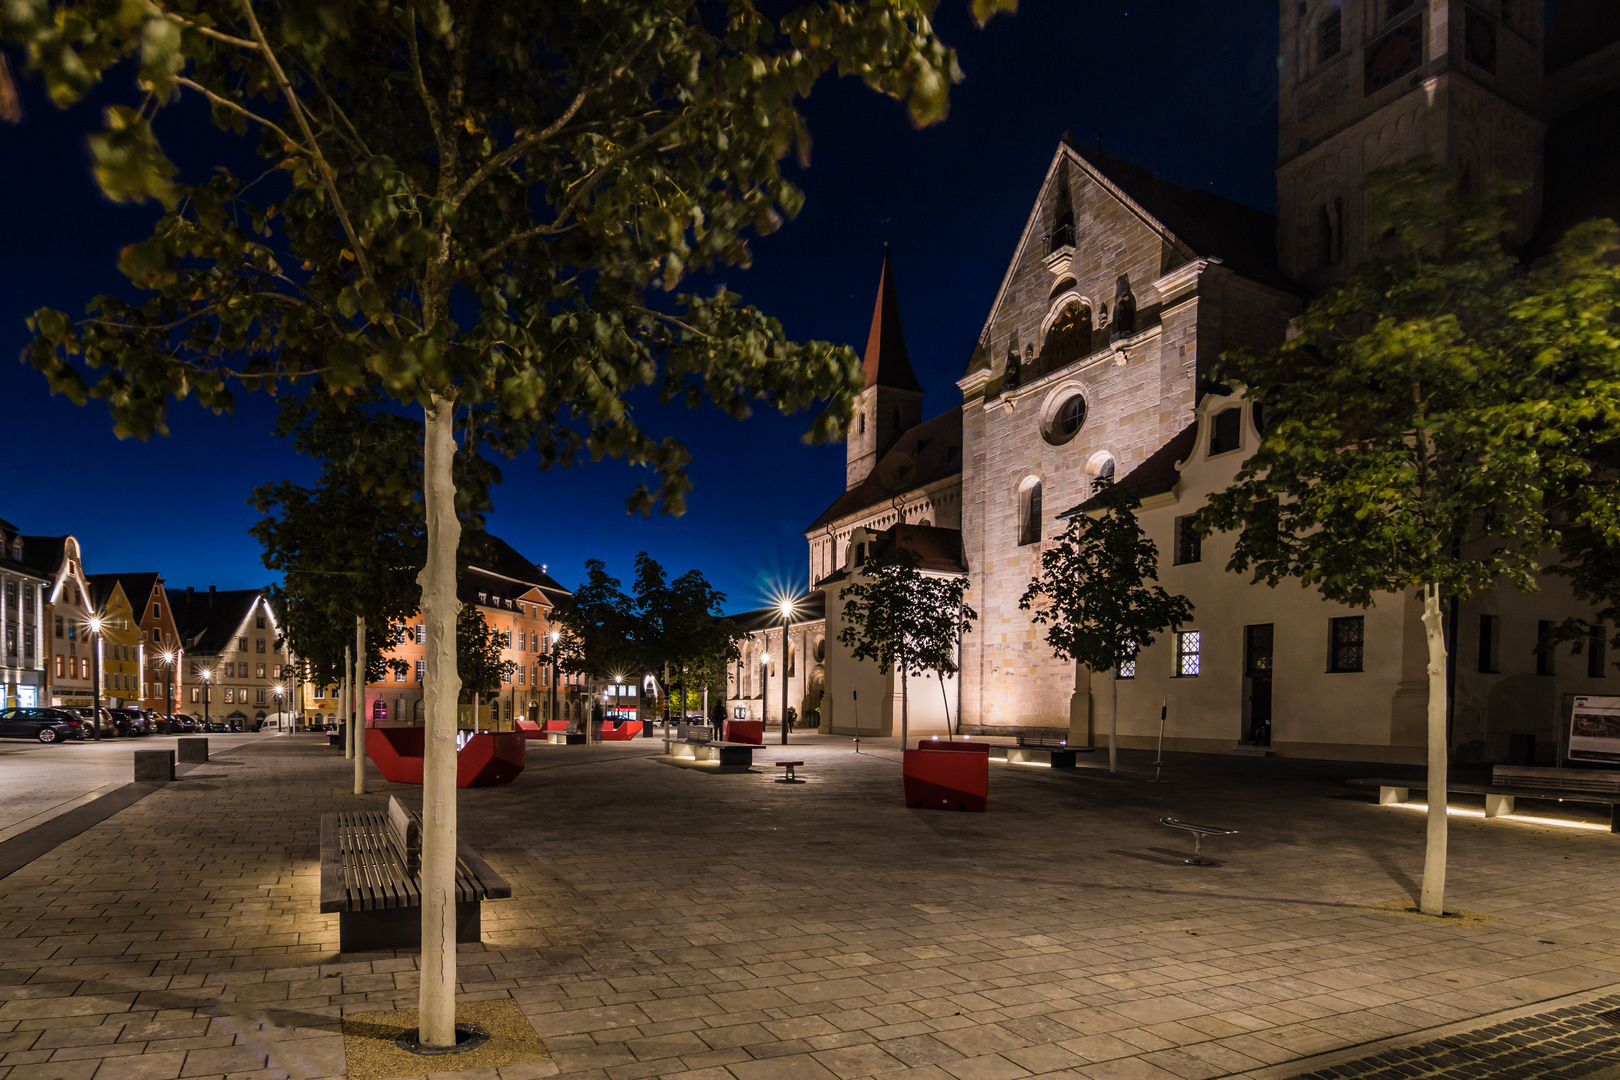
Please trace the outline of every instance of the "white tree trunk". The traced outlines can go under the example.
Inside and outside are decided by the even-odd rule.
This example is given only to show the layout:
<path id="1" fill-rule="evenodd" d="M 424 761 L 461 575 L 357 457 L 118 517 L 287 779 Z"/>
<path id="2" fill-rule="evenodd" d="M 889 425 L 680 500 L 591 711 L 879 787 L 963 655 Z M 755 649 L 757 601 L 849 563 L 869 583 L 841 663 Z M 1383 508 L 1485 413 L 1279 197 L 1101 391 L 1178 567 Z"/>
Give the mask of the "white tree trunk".
<path id="1" fill-rule="evenodd" d="M 355 727 L 351 716 L 352 700 L 350 685 L 352 675 L 352 653 L 350 648 L 346 646 L 345 651 L 343 672 L 340 689 L 340 700 L 338 713 L 344 732 L 345 759 L 353 759 Z"/>
<path id="2" fill-rule="evenodd" d="M 1446 652 L 1438 587 L 1425 585 L 1423 621 L 1428 649 L 1428 702 L 1427 706 L 1428 768 L 1428 802 L 1426 849 L 1419 908 L 1423 913 L 1437 916 L 1443 914 L 1448 839 L 1447 806 L 1447 718 Z"/>
<path id="3" fill-rule="evenodd" d="M 902 666 L 902 750 L 906 749 L 909 737 L 908 722 L 908 682 L 905 670 Z"/>
<path id="4" fill-rule="evenodd" d="M 457 837 L 456 772 L 457 706 L 461 684 L 456 662 L 457 579 L 456 564 L 461 529 L 454 505 L 453 457 L 455 452 L 454 403 L 433 395 L 424 409 L 424 480 L 427 545 L 426 565 L 418 576 L 426 634 L 425 733 L 423 799 L 423 855 L 421 879 L 422 946 L 419 1005 L 420 1041 L 428 1047 L 454 1046 L 456 965 L 454 881 Z"/>
<path id="5" fill-rule="evenodd" d="M 365 675 L 366 671 L 365 621 L 364 617 L 356 617 L 356 660 L 354 670 L 355 683 L 360 689 L 360 706 L 358 720 L 355 730 L 354 759 L 354 784 L 353 791 L 356 796 L 366 794 L 364 771 L 366 752 L 364 737 L 364 727 L 365 721 L 363 699 L 363 689 L 366 683 Z"/>
<path id="6" fill-rule="evenodd" d="M 1112 698 L 1109 739 L 1109 772 L 1117 772 L 1118 682 L 1118 667 L 1113 670 L 1111 681 L 1111 688 Z"/>

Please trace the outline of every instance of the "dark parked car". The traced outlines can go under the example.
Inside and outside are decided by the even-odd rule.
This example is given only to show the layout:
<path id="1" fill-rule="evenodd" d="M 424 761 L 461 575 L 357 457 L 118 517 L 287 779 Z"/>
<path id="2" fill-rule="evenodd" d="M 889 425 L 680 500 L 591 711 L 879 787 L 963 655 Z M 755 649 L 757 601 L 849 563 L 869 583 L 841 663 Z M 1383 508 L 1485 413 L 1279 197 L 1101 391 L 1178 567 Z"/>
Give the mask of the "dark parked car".
<path id="1" fill-rule="evenodd" d="M 67 740 L 82 740 L 85 736 L 82 722 L 79 717 L 65 710 L 50 708 L 10 708 L 0 710 L 0 737 L 34 739 L 43 743 L 52 743 Z"/>
<path id="2" fill-rule="evenodd" d="M 108 718 L 119 735 L 133 736 L 150 734 L 153 729 L 146 710 L 130 707 L 113 707 L 105 711 L 104 724 Z"/>
<path id="3" fill-rule="evenodd" d="M 166 717 L 161 714 L 154 714 L 154 730 L 161 734 L 189 734 L 200 730 L 200 725 L 196 718 L 183 713 L 176 713 Z"/>

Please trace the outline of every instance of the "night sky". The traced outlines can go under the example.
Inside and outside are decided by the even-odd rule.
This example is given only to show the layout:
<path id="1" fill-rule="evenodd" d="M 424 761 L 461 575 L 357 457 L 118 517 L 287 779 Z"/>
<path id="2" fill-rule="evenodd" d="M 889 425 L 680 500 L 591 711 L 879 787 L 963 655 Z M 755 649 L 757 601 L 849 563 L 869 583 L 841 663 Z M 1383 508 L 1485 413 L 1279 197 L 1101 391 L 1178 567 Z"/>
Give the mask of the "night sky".
<path id="1" fill-rule="evenodd" d="M 1065 130 L 1174 180 L 1273 210 L 1278 9 L 1275 0 L 1022 1 L 1020 12 L 979 30 L 966 17 L 967 0 L 941 0 L 940 33 L 959 51 L 966 78 L 953 92 L 951 118 L 927 130 L 913 130 L 900 107 L 852 80 L 822 80 L 807 107 L 814 144 L 811 168 L 792 172 L 808 198 L 799 219 L 754 244 L 754 266 L 716 276 L 782 321 L 791 335 L 864 346 L 885 241 L 892 243 L 905 333 L 930 416 L 960 401 L 956 388 L 1058 140 Z M 30 366 L 0 362 L 0 448 L 9 464 L 0 513 L 27 533 L 77 535 L 91 572 L 157 570 L 174 586 L 252 587 L 271 580 L 247 531 L 258 515 L 246 501 L 254 486 L 284 477 L 311 483 L 317 469 L 268 431 L 275 412 L 269 398 L 242 393 L 234 415 L 216 416 L 187 401 L 171 412 L 172 437 L 145 444 L 115 439 L 103 405 L 80 408 L 49 394 L 43 377 Z M 675 434 L 692 449 L 694 490 L 684 517 L 628 517 L 623 501 L 642 476 L 615 461 L 542 474 L 533 456 L 506 462 L 489 527 L 572 588 L 593 555 L 628 582 L 635 553 L 646 549 L 674 575 L 698 567 L 728 596 L 728 611 L 758 606 L 779 588 L 806 586 L 804 529 L 844 488 L 844 447 L 802 445 L 809 417 L 761 413 L 739 423 L 710 410 L 663 409 L 649 394 L 634 400 L 638 422 L 658 436 Z M 77 313 L 92 295 L 129 288 L 114 266 L 119 247 L 146 235 L 156 210 L 111 205 L 94 187 L 82 138 L 98 125 L 100 98 L 59 113 L 30 81 L 23 86 L 25 122 L 0 129 L 0 357 L 18 357 L 27 339 L 25 315 L 45 304 Z M 199 176 L 172 138 L 166 146 L 191 180 Z"/>

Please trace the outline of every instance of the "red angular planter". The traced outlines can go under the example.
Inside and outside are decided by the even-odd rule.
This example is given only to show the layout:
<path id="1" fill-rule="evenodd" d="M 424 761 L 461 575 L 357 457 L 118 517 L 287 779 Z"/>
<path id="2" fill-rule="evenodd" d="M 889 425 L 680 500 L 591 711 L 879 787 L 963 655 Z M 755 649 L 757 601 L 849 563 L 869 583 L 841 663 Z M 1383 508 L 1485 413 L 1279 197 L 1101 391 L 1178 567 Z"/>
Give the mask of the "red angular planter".
<path id="1" fill-rule="evenodd" d="M 914 808 L 982 812 L 987 811 L 989 746 L 981 743 L 921 740 L 918 749 L 903 750 L 903 780 L 906 806 Z"/>
<path id="2" fill-rule="evenodd" d="M 727 720 L 723 726 L 723 742 L 743 743 L 764 746 L 764 725 L 763 721 Z"/>
<path id="3" fill-rule="evenodd" d="M 538 722 L 520 719 L 515 722 L 515 729 L 527 740 L 546 740 L 547 736 L 546 728 Z"/>
<path id="4" fill-rule="evenodd" d="M 602 723 L 599 729 L 599 741 L 630 741 L 642 731 L 643 725 L 641 721 L 625 721 L 615 726 L 606 722 Z"/>
<path id="5" fill-rule="evenodd" d="M 493 733 L 462 733 L 466 740 L 457 755 L 457 787 L 464 788 L 509 783 L 524 769 L 526 741 L 523 731 Z M 426 729 L 417 727 L 374 727 L 366 729 L 366 752 L 387 781 L 399 783 L 422 784 Z"/>

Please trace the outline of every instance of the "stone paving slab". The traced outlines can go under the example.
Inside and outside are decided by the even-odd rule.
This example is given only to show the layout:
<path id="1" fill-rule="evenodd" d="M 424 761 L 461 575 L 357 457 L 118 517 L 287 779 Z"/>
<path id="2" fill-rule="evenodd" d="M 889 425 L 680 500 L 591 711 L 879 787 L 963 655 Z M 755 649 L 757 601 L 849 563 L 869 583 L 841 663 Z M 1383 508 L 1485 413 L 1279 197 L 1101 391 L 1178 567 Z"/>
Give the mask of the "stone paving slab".
<path id="1" fill-rule="evenodd" d="M 713 1080 L 802 1077 L 901 1080 L 1055 1077 L 1207 1080 L 1261 1069 L 1620 983 L 1615 836 L 1514 822 L 1453 819 L 1449 901 L 1488 920 L 1461 927 L 1401 917 L 1371 906 L 1412 896 L 1422 866 L 1423 817 L 1345 794 L 1342 779 L 1366 766 L 1173 756 L 1164 786 L 1102 772 L 996 767 L 987 815 L 908 810 L 900 800 L 898 754 L 864 739 L 858 756 L 845 740 L 795 735 L 805 785 L 776 785 L 768 746 L 752 772 L 726 775 L 668 767 L 656 742 L 528 749 L 528 767 L 513 785 L 461 792 L 461 832 L 513 886 L 514 899 L 485 905 L 485 943 L 460 950 L 461 1000 L 514 1000 L 553 1056 L 494 1075 L 622 1080 L 677 1075 Z M 0 882 L 0 1080 L 222 1077 L 283 1080 L 343 1075 L 341 1016 L 416 1005 L 416 956 L 336 953 L 337 919 L 317 913 L 319 813 L 358 801 L 340 794 L 347 766 L 321 739 L 275 738 L 208 765 L 82 833 Z M 1169 814 L 1240 829 L 1211 848 L 1216 867 L 1185 867 L 1182 839 L 1156 823 Z"/>

